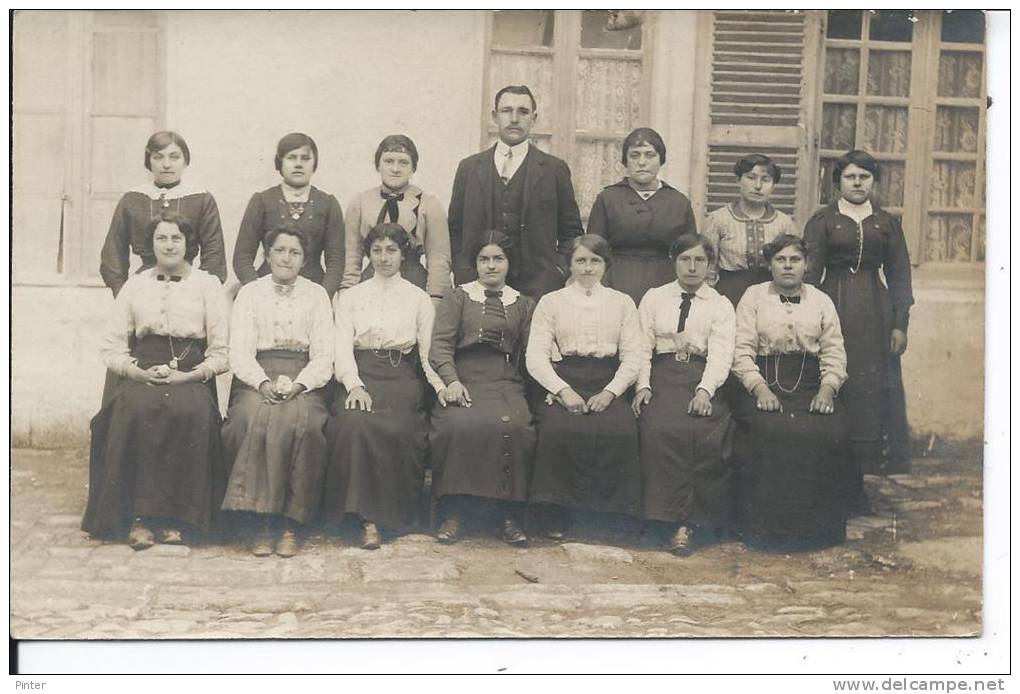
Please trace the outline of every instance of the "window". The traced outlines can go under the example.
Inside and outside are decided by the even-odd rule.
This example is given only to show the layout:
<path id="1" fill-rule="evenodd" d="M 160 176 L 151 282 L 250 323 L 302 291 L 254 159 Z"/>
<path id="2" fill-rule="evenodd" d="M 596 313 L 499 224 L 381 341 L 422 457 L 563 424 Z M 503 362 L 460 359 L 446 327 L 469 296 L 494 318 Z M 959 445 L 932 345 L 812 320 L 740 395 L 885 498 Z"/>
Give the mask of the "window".
<path id="1" fill-rule="evenodd" d="M 649 106 L 649 76 L 650 34 L 647 14 L 636 11 L 611 12 L 603 10 L 565 11 L 541 10 L 508 10 L 492 12 L 485 88 L 483 92 L 483 147 L 493 144 L 496 133 L 490 117 L 493 96 L 503 85 L 524 83 L 532 89 L 538 103 L 538 120 L 531 136 L 536 146 L 564 159 L 570 166 L 581 216 L 586 217 L 602 187 L 618 180 L 622 176 L 619 145 L 630 130 L 646 123 Z"/>
<path id="2" fill-rule="evenodd" d="M 879 188 L 881 203 L 902 218 L 913 261 L 971 262 L 984 260 L 984 162 L 987 97 L 984 64 L 984 16 L 980 11 L 829 11 L 827 15 L 820 129 L 819 205 L 833 200 L 831 173 L 833 161 L 850 148 L 866 149 L 883 163 L 883 175 Z"/>
<path id="3" fill-rule="evenodd" d="M 117 199 L 139 180 L 144 142 L 162 122 L 163 57 L 160 13 L 124 11 L 69 12 L 17 11 L 14 20 L 14 148 L 13 253 L 14 281 L 20 284 L 98 283 L 99 254 Z"/>

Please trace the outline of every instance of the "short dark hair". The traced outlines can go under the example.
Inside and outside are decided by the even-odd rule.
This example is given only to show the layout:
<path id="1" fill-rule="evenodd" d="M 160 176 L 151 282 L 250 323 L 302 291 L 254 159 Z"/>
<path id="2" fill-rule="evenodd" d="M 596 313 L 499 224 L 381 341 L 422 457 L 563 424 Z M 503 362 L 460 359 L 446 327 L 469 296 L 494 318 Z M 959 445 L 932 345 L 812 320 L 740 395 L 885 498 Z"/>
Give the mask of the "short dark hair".
<path id="1" fill-rule="evenodd" d="M 375 153 L 374 161 L 376 169 L 378 169 L 382 154 L 386 152 L 401 152 L 409 155 L 412 162 L 412 170 L 416 171 L 419 159 L 419 154 L 413 141 L 405 135 L 401 134 L 393 134 L 385 137 L 379 144 Z"/>
<path id="2" fill-rule="evenodd" d="M 537 113 L 537 102 L 531 90 L 525 85 L 507 85 L 500 89 L 496 94 L 494 98 L 494 102 L 493 110 L 498 112 L 498 106 L 501 96 L 507 93 L 519 95 L 527 95 L 531 101 L 533 111 Z"/>
<path id="3" fill-rule="evenodd" d="M 311 137 L 303 133 L 296 132 L 285 135 L 278 143 L 274 160 L 275 168 L 277 172 L 281 172 L 282 166 L 282 159 L 287 153 L 305 146 L 309 147 L 314 157 L 313 172 L 317 170 L 319 155 L 316 143 Z"/>
<path id="4" fill-rule="evenodd" d="M 143 250 L 150 255 L 154 255 L 153 240 L 154 233 L 159 224 L 164 222 L 174 224 L 180 231 L 185 238 L 186 242 L 185 259 L 190 263 L 198 254 L 200 247 L 198 234 L 192 222 L 178 212 L 168 210 L 164 210 L 150 219 L 145 228 L 145 234 L 143 242 Z"/>
<path id="5" fill-rule="evenodd" d="M 779 236 L 764 246 L 762 250 L 765 260 L 770 263 L 773 256 L 785 248 L 792 246 L 797 248 L 807 260 L 809 253 L 807 245 L 804 239 L 798 236 L 787 233 Z"/>
<path id="6" fill-rule="evenodd" d="M 768 168 L 773 181 L 778 184 L 781 179 L 782 171 L 780 166 L 767 156 L 762 154 L 749 154 L 737 160 L 734 167 L 735 176 L 739 179 L 745 174 L 750 172 L 757 166 L 762 166 Z"/>
<path id="7" fill-rule="evenodd" d="M 160 151 L 174 143 L 181 149 L 186 165 L 190 165 L 191 157 L 189 148 L 183 137 L 174 131 L 159 131 L 150 136 L 145 146 L 144 159 L 144 165 L 146 169 L 151 171 L 151 164 L 150 159 L 151 155 Z"/>
<path id="8" fill-rule="evenodd" d="M 833 183 L 838 187 L 842 173 L 849 165 L 853 164 L 870 172 L 877 182 L 880 178 L 880 166 L 878 161 L 868 152 L 861 150 L 850 150 L 837 161 L 833 167 L 832 176 Z"/>
<path id="9" fill-rule="evenodd" d="M 700 245 L 706 253 L 710 264 L 714 262 L 716 257 L 715 249 L 710 241 L 705 237 L 696 233 L 684 233 L 673 241 L 670 246 L 668 253 L 669 260 L 674 262 L 678 256 L 695 247 Z"/>
<path id="10" fill-rule="evenodd" d="M 627 163 L 627 156 L 629 149 L 646 144 L 652 146 L 658 154 L 660 159 L 660 164 L 665 164 L 666 160 L 666 147 L 662 138 L 653 128 L 642 127 L 633 130 L 626 136 L 622 145 L 621 158 L 621 162 L 625 167 Z"/>
<path id="11" fill-rule="evenodd" d="M 476 262 L 478 256 L 485 247 L 491 245 L 499 246 L 504 252 L 508 252 L 513 245 L 513 240 L 507 235 L 502 232 L 495 230 L 489 230 L 484 232 L 478 237 L 467 247 L 468 257 L 473 263 Z"/>
<path id="12" fill-rule="evenodd" d="M 578 249 L 583 247 L 602 258 L 605 263 L 607 269 L 612 265 L 612 251 L 609 243 L 603 236 L 596 234 L 583 234 L 572 239 L 567 257 L 570 262 Z"/>
<path id="13" fill-rule="evenodd" d="M 396 223 L 389 222 L 378 224 L 371 228 L 363 241 L 363 250 L 366 256 L 370 256 L 372 245 L 377 241 L 387 239 L 392 240 L 400 249 L 403 258 L 407 258 L 411 249 L 411 241 L 410 236 L 406 230 L 400 225 Z"/>
<path id="14" fill-rule="evenodd" d="M 301 246 L 305 256 L 309 252 L 307 235 L 299 228 L 295 226 L 279 226 L 272 229 L 265 234 L 262 241 L 264 249 L 267 254 L 280 235 L 289 235 L 295 237 Z"/>

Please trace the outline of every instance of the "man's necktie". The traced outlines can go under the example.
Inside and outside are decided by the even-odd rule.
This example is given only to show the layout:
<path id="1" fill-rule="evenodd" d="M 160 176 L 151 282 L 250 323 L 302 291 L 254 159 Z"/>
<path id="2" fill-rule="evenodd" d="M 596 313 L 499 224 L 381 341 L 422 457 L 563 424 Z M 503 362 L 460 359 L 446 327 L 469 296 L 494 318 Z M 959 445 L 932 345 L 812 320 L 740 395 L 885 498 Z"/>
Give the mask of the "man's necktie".
<path id="1" fill-rule="evenodd" d="M 507 184 L 511 176 L 513 156 L 512 150 L 508 148 L 501 172 L 501 179 L 504 184 Z"/>
<path id="2" fill-rule="evenodd" d="M 689 315 L 693 297 L 696 296 L 692 293 L 682 292 L 681 294 L 682 300 L 680 308 L 680 312 L 677 329 L 677 333 L 682 333 L 685 329 L 687 319 Z"/>

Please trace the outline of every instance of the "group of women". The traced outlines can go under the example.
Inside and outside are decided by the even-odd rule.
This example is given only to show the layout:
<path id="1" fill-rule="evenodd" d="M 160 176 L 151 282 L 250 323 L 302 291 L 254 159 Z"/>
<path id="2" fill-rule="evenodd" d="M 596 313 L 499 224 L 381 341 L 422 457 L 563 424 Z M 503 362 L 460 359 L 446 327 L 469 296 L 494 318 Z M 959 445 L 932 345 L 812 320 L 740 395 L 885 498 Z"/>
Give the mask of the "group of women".
<path id="1" fill-rule="evenodd" d="M 864 151 L 849 151 L 832 170 L 841 198 L 812 217 L 802 234 L 768 200 L 782 170 L 766 156 L 754 153 L 735 163 L 740 198 L 710 214 L 699 236 L 689 199 L 658 177 L 667 149 L 656 131 L 640 127 L 622 143 L 625 179 L 602 190 L 591 211 L 587 233 L 572 240 L 564 288 L 532 298 L 507 285 L 512 241 L 499 231 L 486 232 L 473 249 L 454 249 L 474 260 L 478 280 L 451 288 L 447 218 L 437 200 L 411 184 L 419 153 L 406 135 L 387 136 L 374 156 L 381 183 L 352 200 L 345 220 L 336 198 L 310 185 L 320 157 L 313 139 L 295 132 L 280 140 L 275 159 L 281 185 L 253 195 L 241 223 L 232 263 L 242 286 L 231 306 L 221 284 L 226 275 L 220 221 L 210 194 L 181 181 L 191 153 L 177 133 L 157 132 L 146 145 L 145 164 L 154 181 L 123 196 L 103 251 L 103 275 L 117 297 L 102 349 L 109 372 L 101 410 L 92 421 L 89 500 L 82 528 L 98 538 L 125 538 L 134 549 L 184 541 L 189 532 L 208 532 L 227 523 L 247 531 L 254 555 L 298 553 L 303 529 L 318 521 L 356 520 L 366 550 L 419 524 L 423 480 L 431 466 L 437 540 L 456 543 L 471 517 L 493 519 L 507 544 L 525 545 L 532 530 L 563 538 L 576 510 L 638 518 L 677 555 L 734 529 L 748 542 L 826 544 L 844 540 L 846 518 L 866 505 L 861 476 L 886 458 L 905 457 L 906 422 L 899 368 L 911 302 L 909 258 L 898 221 L 871 203 L 880 165 Z M 221 422 L 214 376 L 233 372 L 226 420 Z M 129 250 L 142 257 L 142 269 L 128 277 Z"/>

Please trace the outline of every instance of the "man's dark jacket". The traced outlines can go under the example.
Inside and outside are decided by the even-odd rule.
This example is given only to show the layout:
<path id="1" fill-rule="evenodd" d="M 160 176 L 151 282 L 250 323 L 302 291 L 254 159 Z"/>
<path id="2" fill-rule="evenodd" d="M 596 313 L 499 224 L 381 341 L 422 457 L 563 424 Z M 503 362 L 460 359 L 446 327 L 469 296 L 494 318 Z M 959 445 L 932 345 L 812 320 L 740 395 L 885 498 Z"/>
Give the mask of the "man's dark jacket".
<path id="1" fill-rule="evenodd" d="M 523 201 L 519 234 L 520 246 L 514 254 L 519 260 L 520 268 L 511 268 L 512 286 L 523 293 L 536 298 L 564 286 L 566 271 L 562 253 L 568 248 L 570 240 L 583 232 L 568 165 L 564 161 L 543 152 L 531 143 L 527 155 L 515 175 L 525 174 Z M 449 226 L 455 282 L 459 285 L 476 279 L 475 258 L 468 258 L 469 250 L 485 231 L 499 228 L 497 211 L 493 209 L 493 187 L 496 183 L 494 172 L 494 146 L 461 161 L 455 176 L 449 211 Z"/>

